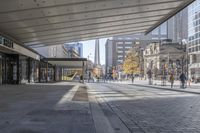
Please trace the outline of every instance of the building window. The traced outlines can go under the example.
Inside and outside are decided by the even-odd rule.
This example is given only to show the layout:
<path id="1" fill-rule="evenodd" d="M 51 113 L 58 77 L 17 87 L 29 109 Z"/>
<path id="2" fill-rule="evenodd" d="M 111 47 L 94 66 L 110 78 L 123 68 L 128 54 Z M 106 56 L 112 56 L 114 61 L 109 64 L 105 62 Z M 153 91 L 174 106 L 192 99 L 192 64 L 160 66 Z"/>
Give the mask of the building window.
<path id="1" fill-rule="evenodd" d="M 159 38 L 152 38 L 152 40 L 159 40 Z"/>
<path id="2" fill-rule="evenodd" d="M 159 28 L 157 28 L 152 31 L 152 35 L 159 35 Z"/>
<path id="3" fill-rule="evenodd" d="M 162 24 L 160 28 L 161 34 L 162 35 L 167 35 L 167 22 L 166 22 Z"/>
<path id="4" fill-rule="evenodd" d="M 117 46 L 119 44 L 123 44 L 123 42 L 116 42 Z"/>
<path id="5" fill-rule="evenodd" d="M 189 53 L 191 53 L 191 48 L 188 49 Z"/>
<path id="6" fill-rule="evenodd" d="M 133 42 L 125 42 L 125 44 L 133 44 Z"/>

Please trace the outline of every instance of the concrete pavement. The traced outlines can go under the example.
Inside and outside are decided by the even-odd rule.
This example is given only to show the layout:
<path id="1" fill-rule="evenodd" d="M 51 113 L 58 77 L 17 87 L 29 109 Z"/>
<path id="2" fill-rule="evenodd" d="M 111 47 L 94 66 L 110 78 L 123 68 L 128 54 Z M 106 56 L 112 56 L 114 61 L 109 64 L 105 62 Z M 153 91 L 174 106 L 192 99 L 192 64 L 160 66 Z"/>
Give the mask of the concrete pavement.
<path id="1" fill-rule="evenodd" d="M 199 133 L 200 131 L 200 108 L 199 110 L 200 102 L 200 97 L 196 94 L 151 88 L 124 84 L 92 83 L 84 84 L 69 82 L 61 82 L 59 83 L 36 84 L 32 85 L 6 85 L 0 86 L 0 133 L 170 133 L 174 132 L 179 133 Z"/>
<path id="2" fill-rule="evenodd" d="M 120 84 L 114 83 L 116 84 L 89 84 L 95 89 L 97 94 L 105 101 L 104 103 L 108 104 L 126 126 L 130 132 L 137 133 L 200 133 L 200 108 L 199 110 L 200 103 L 200 99 L 199 95 L 183 92 L 181 92 L 144 87 L 135 86 L 124 84 Z"/>
<path id="3" fill-rule="evenodd" d="M 28 85 L 4 85 L 0 86 L 0 133 L 119 133 L 122 131 L 125 133 L 129 133 L 126 127 L 118 120 L 117 124 L 114 128 L 111 124 L 103 111 L 96 98 L 92 93 L 93 91 L 83 84 L 70 82 L 61 82 L 59 83 L 51 83 Z M 109 115 L 112 115 L 116 121 L 114 115 L 111 110 Z"/>
<path id="4" fill-rule="evenodd" d="M 162 86 L 162 81 L 157 80 L 153 80 L 153 84 L 151 85 L 149 85 L 149 81 L 147 80 L 141 80 L 137 79 L 133 81 L 135 82 L 133 83 L 130 81 L 118 81 L 117 82 L 115 81 L 116 82 L 111 81 L 106 83 L 122 84 L 126 84 L 138 86 L 148 87 L 152 88 L 163 89 L 175 91 L 186 92 L 198 94 L 200 94 L 200 84 L 191 83 L 190 86 L 187 84 L 187 87 L 183 89 L 184 88 L 180 88 L 180 81 L 175 81 L 173 88 L 171 88 L 170 83 L 171 82 L 166 81 L 166 85 Z"/>

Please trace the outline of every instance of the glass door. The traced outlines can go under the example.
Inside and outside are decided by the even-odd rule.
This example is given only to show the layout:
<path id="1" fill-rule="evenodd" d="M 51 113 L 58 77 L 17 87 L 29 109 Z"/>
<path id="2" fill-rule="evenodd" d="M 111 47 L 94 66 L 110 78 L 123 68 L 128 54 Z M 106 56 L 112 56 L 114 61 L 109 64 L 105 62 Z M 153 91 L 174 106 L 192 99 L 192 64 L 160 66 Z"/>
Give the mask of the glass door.
<path id="1" fill-rule="evenodd" d="M 17 56 L 15 55 L 6 55 L 4 63 L 5 63 L 4 66 L 4 74 L 5 72 L 4 76 L 4 80 L 6 84 L 16 84 L 18 79 L 17 74 L 17 66 L 18 68 L 17 63 Z"/>
<path id="2" fill-rule="evenodd" d="M 2 56 L 0 54 L 0 86 L 2 83 Z"/>
<path id="3" fill-rule="evenodd" d="M 6 63 L 5 56 L 2 56 L 1 61 L 1 70 L 0 68 L 1 74 L 1 80 L 2 82 L 0 83 L 5 84 L 6 82 Z"/>

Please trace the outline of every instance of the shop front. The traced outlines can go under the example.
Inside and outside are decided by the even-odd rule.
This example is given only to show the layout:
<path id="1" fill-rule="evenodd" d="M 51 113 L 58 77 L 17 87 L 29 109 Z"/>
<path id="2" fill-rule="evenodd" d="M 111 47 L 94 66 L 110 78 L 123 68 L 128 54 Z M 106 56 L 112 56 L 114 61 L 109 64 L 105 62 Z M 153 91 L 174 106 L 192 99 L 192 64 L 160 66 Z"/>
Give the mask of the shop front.
<path id="1" fill-rule="evenodd" d="M 1 36 L 0 37 L 0 84 L 20 84 L 34 82 L 38 80 L 38 69 L 36 67 L 38 66 L 36 62 L 39 62 L 40 56 L 36 53 L 35 53 L 28 49 L 17 44 L 16 44 L 9 40 Z"/>
<path id="2" fill-rule="evenodd" d="M 200 82 L 200 63 L 192 63 L 194 64 L 190 65 L 189 70 L 189 77 L 193 83 L 194 81 L 195 83 Z"/>
<path id="3" fill-rule="evenodd" d="M 19 82 L 18 77 L 18 55 L 11 55 L 0 53 L 0 84 L 17 84 Z"/>

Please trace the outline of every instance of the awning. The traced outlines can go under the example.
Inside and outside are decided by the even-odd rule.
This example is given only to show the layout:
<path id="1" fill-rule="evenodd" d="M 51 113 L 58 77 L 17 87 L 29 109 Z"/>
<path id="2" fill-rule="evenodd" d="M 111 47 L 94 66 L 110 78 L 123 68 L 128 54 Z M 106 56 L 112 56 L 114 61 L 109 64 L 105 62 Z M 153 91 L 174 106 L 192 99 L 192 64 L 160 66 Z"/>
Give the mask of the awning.
<path id="1" fill-rule="evenodd" d="M 46 61 L 51 64 L 55 66 L 57 66 L 69 68 L 77 68 L 75 69 L 79 68 L 82 68 L 87 66 L 87 59 L 85 58 L 45 58 L 42 60 Z"/>
<path id="2" fill-rule="evenodd" d="M 145 32 L 148 33 L 192 2 L 195 0 L 2 0 L 0 3 L 0 31 L 7 35 L 11 36 L 20 42 L 28 46 L 40 46 L 61 44 L 69 42 L 93 39 L 98 38 L 109 37 L 117 35 L 121 35 Z"/>
<path id="3" fill-rule="evenodd" d="M 8 54 L 17 54 L 26 56 L 36 60 L 40 60 L 40 55 L 28 49 L 16 44 L 17 43 L 13 43 L 13 47 L 8 47 L 2 44 L 0 44 L 0 52 Z"/>

